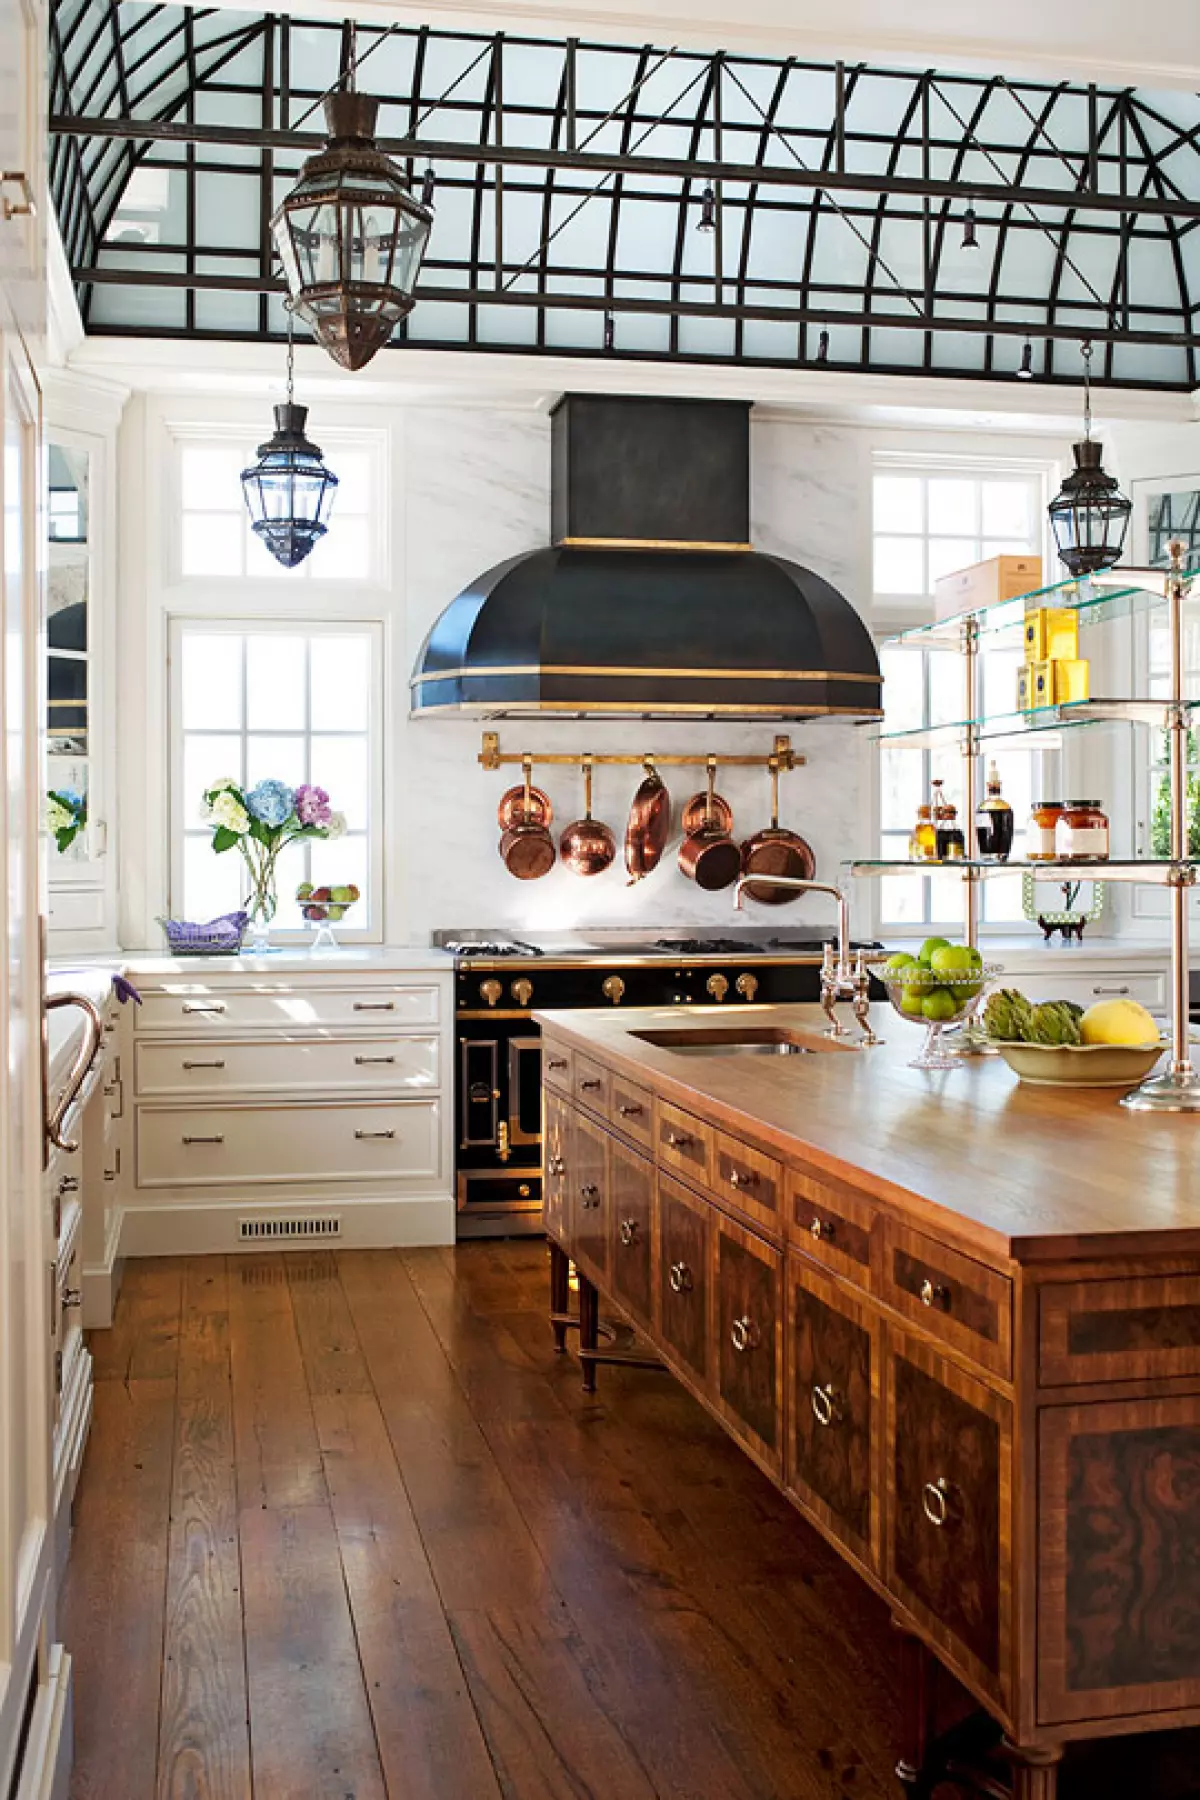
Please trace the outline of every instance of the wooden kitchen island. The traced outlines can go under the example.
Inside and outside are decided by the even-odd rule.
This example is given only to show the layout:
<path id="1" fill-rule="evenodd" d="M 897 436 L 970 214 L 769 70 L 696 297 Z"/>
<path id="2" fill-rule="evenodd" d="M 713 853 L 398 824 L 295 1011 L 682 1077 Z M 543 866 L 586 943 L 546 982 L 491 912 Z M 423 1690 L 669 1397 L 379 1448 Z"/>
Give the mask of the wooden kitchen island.
<path id="1" fill-rule="evenodd" d="M 601 1294 L 893 1609 L 907 1663 L 909 1719 L 897 1775 L 915 1797 L 967 1763 L 1010 1774 L 1015 1800 L 1054 1800 L 1063 1746 L 1071 1740 L 1200 1724 L 1200 1127 L 1189 1118 L 1123 1112 L 1113 1092 L 1021 1088 L 999 1059 L 974 1059 L 946 1074 L 908 1069 L 920 1035 L 886 1008 L 875 1008 L 882 1046 L 860 1051 L 823 1039 L 818 1007 L 663 1010 L 544 1013 L 545 1223 L 551 1246 L 551 1314 L 560 1347 L 576 1322 L 586 1384 L 608 1355 L 597 1318 Z M 933 1652 L 984 1709 L 937 1733 Z M 780 1056 L 695 1050 L 715 1033 L 790 1037 L 815 1053 Z M 568 1310 L 569 1263 L 578 1270 L 578 1320 Z"/>

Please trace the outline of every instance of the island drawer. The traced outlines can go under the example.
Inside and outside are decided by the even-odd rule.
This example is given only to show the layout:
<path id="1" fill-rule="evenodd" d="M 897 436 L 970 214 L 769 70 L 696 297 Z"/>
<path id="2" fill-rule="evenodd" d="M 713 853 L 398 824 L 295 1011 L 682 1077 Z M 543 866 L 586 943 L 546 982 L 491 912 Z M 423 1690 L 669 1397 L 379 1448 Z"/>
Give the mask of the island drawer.
<path id="1" fill-rule="evenodd" d="M 266 1106 L 139 1107 L 135 1137 L 138 1187 L 199 1188 L 232 1184 L 249 1186 L 279 1182 L 385 1180 L 431 1180 L 439 1175 L 440 1104 L 433 1099 Z"/>
<path id="2" fill-rule="evenodd" d="M 609 1110 L 612 1078 L 609 1069 L 576 1052 L 573 1061 L 573 1092 L 578 1103 L 605 1118 Z"/>
<path id="3" fill-rule="evenodd" d="M 573 1093 L 573 1053 L 555 1039 L 549 1039 L 543 1044 L 542 1075 L 544 1084 L 562 1093 L 569 1095 Z"/>
<path id="4" fill-rule="evenodd" d="M 337 1041 L 328 1038 L 305 1041 L 281 1034 L 267 1043 L 243 1040 L 143 1040 L 136 1043 L 136 1090 L 141 1097 L 179 1098 L 195 1094 L 218 1093 L 234 1099 L 250 1093 L 277 1090 L 293 1093 L 351 1090 L 437 1089 L 439 1038 L 429 1035 Z"/>
<path id="5" fill-rule="evenodd" d="M 1049 1284 L 1041 1289 L 1039 1312 L 1039 1380 L 1046 1386 L 1195 1375 L 1200 1372 L 1200 1273 Z"/>
<path id="6" fill-rule="evenodd" d="M 649 1150 L 653 1145 L 653 1096 L 651 1092 L 614 1073 L 611 1078 L 610 1101 L 610 1121 L 615 1132 L 629 1139 L 642 1148 Z"/>
<path id="7" fill-rule="evenodd" d="M 879 1317 L 869 1302 L 840 1286 L 794 1253 L 787 1258 L 789 1370 L 787 1486 L 803 1506 L 868 1567 L 881 1567 L 883 1488 L 877 1461 L 881 1448 L 882 1335 Z"/>
<path id="8" fill-rule="evenodd" d="M 784 1191 L 783 1168 L 778 1160 L 717 1130 L 714 1134 L 712 1157 L 712 1185 L 721 1202 L 739 1211 L 760 1228 L 775 1236 L 782 1236 L 784 1225 Z"/>
<path id="9" fill-rule="evenodd" d="M 710 1173 L 713 1133 L 709 1126 L 686 1112 L 660 1099 L 656 1106 L 655 1143 L 660 1164 L 685 1174 L 702 1183 L 707 1183 Z"/>
<path id="10" fill-rule="evenodd" d="M 1007 1379 L 1011 1373 L 1012 1287 L 1008 1278 L 923 1234 L 890 1221 L 886 1224 L 881 1296 L 891 1306 L 986 1369 Z"/>
<path id="11" fill-rule="evenodd" d="M 350 1027 L 358 1030 L 437 1025 L 441 993 L 435 984 L 352 990 L 323 989 L 312 984 L 293 988 L 285 984 L 219 988 L 200 982 L 181 983 L 176 989 L 143 989 L 142 1005 L 136 1009 L 135 1032 L 139 1035 L 161 1031 L 206 1033 L 267 1027 L 301 1032 L 317 1027 Z"/>
<path id="12" fill-rule="evenodd" d="M 789 1237 L 799 1250 L 861 1286 L 874 1287 L 874 1260 L 872 1246 L 878 1231 L 877 1216 L 873 1207 L 846 1184 L 824 1174 L 792 1167 L 787 1174 L 789 1202 Z"/>

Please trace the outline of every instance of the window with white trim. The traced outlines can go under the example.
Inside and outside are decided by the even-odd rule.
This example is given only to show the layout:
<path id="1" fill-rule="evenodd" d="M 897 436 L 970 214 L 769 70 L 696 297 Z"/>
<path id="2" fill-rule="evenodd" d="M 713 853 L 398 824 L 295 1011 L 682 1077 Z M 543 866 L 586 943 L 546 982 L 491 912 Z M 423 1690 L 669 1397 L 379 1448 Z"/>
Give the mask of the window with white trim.
<path id="1" fill-rule="evenodd" d="M 201 922 L 239 907 L 246 897 L 246 868 L 237 849 L 214 853 L 211 828 L 202 817 L 203 794 L 222 778 L 231 778 L 245 791 L 267 778 L 322 787 L 347 823 L 344 837 L 302 840 L 283 850 L 278 866 L 279 909 L 272 930 L 309 932 L 295 896 L 297 885 L 358 887 L 361 896 L 337 927 L 339 937 L 378 940 L 382 937 L 381 829 L 382 803 L 381 719 L 382 626 L 376 623 L 271 620 L 247 624 L 207 619 L 175 619 L 171 641 L 172 835 L 171 909 L 173 916 Z"/>
<path id="2" fill-rule="evenodd" d="M 921 469 L 888 463 L 876 469 L 872 499 L 875 612 L 901 627 L 928 619 L 937 579 L 995 555 L 1041 553 L 1044 542 L 1044 474 L 1040 471 L 956 469 L 950 465 Z M 966 715 L 963 660 L 956 650 L 906 645 L 882 647 L 884 731 L 916 729 L 961 721 Z M 971 798 L 962 792 L 963 765 L 953 734 L 927 749 L 880 746 L 880 856 L 889 859 L 906 859 L 918 805 L 930 798 L 932 780 L 942 779 L 946 797 L 958 807 L 960 823 Z M 955 875 L 889 877 L 877 884 L 880 928 L 917 933 L 939 926 L 961 930 L 963 911 L 962 880 Z M 984 763 L 994 762 L 1021 831 L 1042 775 L 1043 752 L 1021 748 L 992 751 L 984 745 Z M 1014 711 L 1021 646 L 988 647 L 985 642 L 981 659 L 984 710 L 989 714 Z M 983 922 L 1001 929 L 1023 921 L 1021 879 L 1015 876 L 984 883 Z"/>

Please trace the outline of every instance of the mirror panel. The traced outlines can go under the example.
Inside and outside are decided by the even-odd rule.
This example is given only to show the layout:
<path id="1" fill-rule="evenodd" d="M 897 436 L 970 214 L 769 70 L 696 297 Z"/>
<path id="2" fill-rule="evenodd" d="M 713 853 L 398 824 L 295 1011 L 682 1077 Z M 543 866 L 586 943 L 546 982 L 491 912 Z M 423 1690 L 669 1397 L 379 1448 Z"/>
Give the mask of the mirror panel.
<path id="1" fill-rule="evenodd" d="M 91 689 L 90 610 L 89 451 L 50 441 L 47 447 L 48 566 L 46 656 L 47 822 L 52 843 L 51 867 L 86 861 L 89 853 L 86 818 L 89 787 L 89 705 Z"/>

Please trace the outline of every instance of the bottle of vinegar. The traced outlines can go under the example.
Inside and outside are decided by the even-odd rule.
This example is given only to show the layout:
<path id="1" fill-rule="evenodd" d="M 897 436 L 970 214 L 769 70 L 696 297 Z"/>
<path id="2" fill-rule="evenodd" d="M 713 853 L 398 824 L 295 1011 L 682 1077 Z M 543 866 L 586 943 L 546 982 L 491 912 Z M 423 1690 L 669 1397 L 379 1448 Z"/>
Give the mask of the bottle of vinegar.
<path id="1" fill-rule="evenodd" d="M 980 804 L 976 814 L 976 835 L 979 857 L 984 860 L 1003 862 L 1008 860 L 1014 837 L 1014 817 L 1012 807 L 1002 795 L 1000 777 L 996 765 L 993 761 L 988 768 L 986 797 Z"/>

